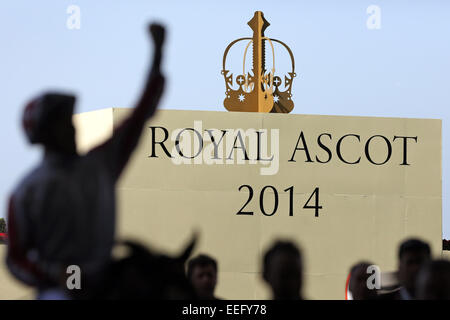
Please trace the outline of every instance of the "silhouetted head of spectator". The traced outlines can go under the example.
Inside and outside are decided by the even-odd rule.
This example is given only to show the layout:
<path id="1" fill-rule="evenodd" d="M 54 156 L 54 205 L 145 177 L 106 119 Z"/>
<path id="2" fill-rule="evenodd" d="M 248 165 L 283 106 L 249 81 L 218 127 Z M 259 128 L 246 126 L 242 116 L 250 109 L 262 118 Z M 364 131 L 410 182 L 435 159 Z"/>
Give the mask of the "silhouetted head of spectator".
<path id="1" fill-rule="evenodd" d="M 200 254 L 189 261 L 187 269 L 187 277 L 192 285 L 199 299 L 208 300 L 215 299 L 214 293 L 217 282 L 217 269 L 218 271 L 217 263 L 215 259 L 209 256 L 204 254 Z"/>
<path id="2" fill-rule="evenodd" d="M 418 275 L 416 287 L 417 287 L 417 298 L 425 300 L 450 300 L 450 261 L 444 260 L 435 260 L 424 265 L 421 269 Z"/>
<path id="3" fill-rule="evenodd" d="M 428 244 L 418 239 L 410 239 L 403 242 L 400 247 L 398 255 L 399 261 L 399 267 L 398 274 L 399 282 L 409 293 L 413 297 L 415 297 L 415 289 L 416 279 L 419 271 L 422 265 L 430 260 L 431 253 L 430 248 Z"/>
<path id="4" fill-rule="evenodd" d="M 72 154 L 76 153 L 75 133 L 75 129 L 72 122 L 72 117 L 76 98 L 74 96 L 55 93 L 46 93 L 29 102 L 25 108 L 23 115 L 22 122 L 24 130 L 28 139 L 31 144 L 41 144 L 47 149 L 66 154 Z"/>
<path id="5" fill-rule="evenodd" d="M 372 273 L 367 272 L 369 267 L 374 264 L 367 262 L 359 262 L 352 267 L 350 271 L 350 275 L 349 290 L 351 293 L 354 300 L 371 300 L 377 298 L 377 291 L 374 289 L 370 289 L 366 282 Z"/>
<path id="6" fill-rule="evenodd" d="M 264 254 L 263 265 L 263 278 L 269 285 L 271 287 L 274 299 L 301 299 L 302 277 L 302 260 L 301 253 L 297 246 L 293 243 L 288 241 L 278 241 Z"/>

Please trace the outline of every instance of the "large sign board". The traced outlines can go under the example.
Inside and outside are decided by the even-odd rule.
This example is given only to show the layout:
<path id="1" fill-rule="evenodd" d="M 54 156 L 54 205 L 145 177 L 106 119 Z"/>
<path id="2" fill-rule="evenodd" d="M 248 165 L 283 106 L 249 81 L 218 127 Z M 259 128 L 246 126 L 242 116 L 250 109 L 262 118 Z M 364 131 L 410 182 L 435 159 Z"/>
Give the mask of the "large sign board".
<path id="1" fill-rule="evenodd" d="M 442 229 L 441 152 L 441 120 L 414 119 L 229 112 L 160 110 L 146 127 L 139 145 L 118 186 L 118 236 L 139 239 L 157 249 L 176 253 L 197 229 L 201 233 L 197 251 L 214 255 L 219 261 L 218 297 L 239 299 L 270 298 L 269 292 L 260 275 L 263 251 L 276 239 L 292 239 L 302 248 L 305 259 L 305 294 L 306 298 L 343 299 L 345 295 L 345 282 L 351 264 L 363 259 L 373 261 L 384 271 L 391 271 L 397 268 L 396 255 L 399 242 L 409 236 L 417 236 L 430 242 L 434 255 L 441 254 Z M 130 109 L 107 109 L 75 116 L 81 150 L 86 150 L 110 135 L 128 113 Z"/>

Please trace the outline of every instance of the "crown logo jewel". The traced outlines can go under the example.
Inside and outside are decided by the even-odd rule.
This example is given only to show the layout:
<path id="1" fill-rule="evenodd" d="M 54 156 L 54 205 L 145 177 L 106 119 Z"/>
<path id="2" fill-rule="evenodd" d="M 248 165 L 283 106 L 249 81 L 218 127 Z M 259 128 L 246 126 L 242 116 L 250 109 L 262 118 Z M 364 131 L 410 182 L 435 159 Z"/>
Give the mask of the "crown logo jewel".
<path id="1" fill-rule="evenodd" d="M 226 88 L 224 104 L 225 108 L 229 111 L 288 113 L 292 111 L 294 106 L 291 90 L 295 73 L 295 64 L 292 52 L 286 44 L 279 40 L 266 37 L 264 34 L 265 29 L 270 25 L 261 11 L 256 11 L 253 17 L 248 23 L 253 32 L 253 38 L 240 38 L 233 41 L 226 48 L 224 53 L 222 74 L 224 77 Z M 249 40 L 244 52 L 243 69 L 243 73 L 238 75 L 234 78 L 232 73 L 226 69 L 226 60 L 228 52 L 233 45 L 240 41 Z M 286 48 L 290 56 L 293 70 L 284 76 L 284 91 L 282 91 L 283 82 L 281 77 L 275 74 L 275 61 L 274 42 L 281 44 Z M 273 60 L 271 70 L 266 69 L 265 60 L 265 47 L 267 41 L 271 47 Z M 253 52 L 252 56 L 253 60 L 251 73 L 245 71 L 245 62 L 248 49 L 251 43 Z M 237 90 L 233 90 L 233 78 L 239 86 Z"/>

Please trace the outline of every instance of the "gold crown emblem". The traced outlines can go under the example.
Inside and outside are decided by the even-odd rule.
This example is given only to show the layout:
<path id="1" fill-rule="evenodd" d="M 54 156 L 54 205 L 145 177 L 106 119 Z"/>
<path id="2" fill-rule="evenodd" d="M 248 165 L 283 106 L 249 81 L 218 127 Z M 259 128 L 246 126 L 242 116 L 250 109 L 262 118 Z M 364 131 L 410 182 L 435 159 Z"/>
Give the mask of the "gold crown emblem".
<path id="1" fill-rule="evenodd" d="M 261 11 L 256 11 L 252 19 L 247 23 L 253 31 L 253 38 L 240 38 L 233 41 L 227 46 L 224 53 L 222 74 L 225 80 L 226 88 L 224 104 L 225 108 L 229 111 L 288 113 L 292 111 L 294 106 L 291 92 L 293 79 L 296 75 L 294 58 L 291 49 L 284 43 L 276 39 L 272 39 L 264 36 L 265 29 L 270 25 Z M 232 46 L 238 42 L 244 40 L 250 40 L 247 45 L 244 52 L 243 73 L 237 76 L 235 80 L 239 87 L 236 91 L 232 89 L 233 83 L 233 75 L 230 71 L 226 69 L 226 59 L 228 52 Z M 283 82 L 279 76 L 275 75 L 275 55 L 273 42 L 279 43 L 285 47 L 290 55 L 293 70 L 284 76 L 284 91 L 280 91 Z M 271 71 L 267 72 L 265 64 L 265 44 L 266 40 L 270 44 L 272 51 L 273 62 Z M 245 61 L 248 48 L 252 44 L 253 55 L 252 74 L 245 72 Z"/>

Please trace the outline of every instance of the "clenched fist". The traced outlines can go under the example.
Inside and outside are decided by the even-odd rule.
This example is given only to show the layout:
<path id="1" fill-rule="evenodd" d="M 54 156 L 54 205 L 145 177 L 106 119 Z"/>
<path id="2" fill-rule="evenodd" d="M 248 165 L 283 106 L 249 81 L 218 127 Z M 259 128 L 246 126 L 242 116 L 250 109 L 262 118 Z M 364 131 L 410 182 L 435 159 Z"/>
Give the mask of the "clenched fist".
<path id="1" fill-rule="evenodd" d="M 149 27 L 149 31 L 152 36 L 155 47 L 159 49 L 161 48 L 164 42 L 165 36 L 165 28 L 161 25 L 153 23 Z"/>

